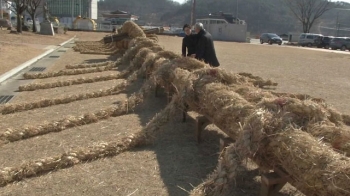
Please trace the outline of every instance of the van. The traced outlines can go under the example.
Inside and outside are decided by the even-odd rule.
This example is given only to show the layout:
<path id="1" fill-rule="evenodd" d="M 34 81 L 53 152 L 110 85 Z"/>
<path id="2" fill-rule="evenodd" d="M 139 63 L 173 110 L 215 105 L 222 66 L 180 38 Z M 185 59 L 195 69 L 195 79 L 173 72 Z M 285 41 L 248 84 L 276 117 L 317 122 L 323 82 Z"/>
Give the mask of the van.
<path id="1" fill-rule="evenodd" d="M 320 43 L 322 39 L 323 35 L 321 34 L 304 33 L 302 33 L 299 38 L 298 45 L 303 46 L 303 47 L 306 46 L 310 47 L 314 46 L 318 46 Z"/>

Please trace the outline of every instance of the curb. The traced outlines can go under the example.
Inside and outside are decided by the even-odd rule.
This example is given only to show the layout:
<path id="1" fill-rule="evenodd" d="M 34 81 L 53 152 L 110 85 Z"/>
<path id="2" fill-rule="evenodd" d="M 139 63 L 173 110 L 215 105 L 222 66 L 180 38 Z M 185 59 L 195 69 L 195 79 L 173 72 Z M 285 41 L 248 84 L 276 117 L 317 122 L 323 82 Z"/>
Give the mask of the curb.
<path id="1" fill-rule="evenodd" d="M 54 48 L 49 50 L 38 56 L 31 59 L 9 71 L 1 75 L 0 76 L 0 85 L 5 81 L 19 72 L 28 67 L 42 58 L 56 50 L 64 45 L 69 42 L 75 39 L 76 37 L 75 35 L 74 37 L 60 44 Z"/>

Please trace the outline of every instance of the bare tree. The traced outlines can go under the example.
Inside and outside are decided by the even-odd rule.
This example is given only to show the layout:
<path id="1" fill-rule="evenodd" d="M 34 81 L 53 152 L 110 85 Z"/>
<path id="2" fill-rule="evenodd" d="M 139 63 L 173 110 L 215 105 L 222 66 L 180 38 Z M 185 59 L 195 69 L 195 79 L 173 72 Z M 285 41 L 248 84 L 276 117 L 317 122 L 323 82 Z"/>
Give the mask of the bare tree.
<path id="1" fill-rule="evenodd" d="M 334 4 L 330 1 L 326 0 L 284 0 L 291 11 L 300 22 L 302 23 L 303 27 L 303 32 L 305 33 L 309 33 L 311 28 L 316 20 L 320 18 L 323 14 L 333 8 Z"/>
<path id="2" fill-rule="evenodd" d="M 28 3 L 27 9 L 26 9 L 30 16 L 31 16 L 33 23 L 33 27 L 32 31 L 35 32 L 37 32 L 36 22 L 35 22 L 36 20 L 35 19 L 38 13 L 37 12 L 38 7 L 41 5 L 42 0 L 29 0 Z"/>
<path id="3" fill-rule="evenodd" d="M 11 10 L 16 13 L 17 19 L 17 31 L 18 33 L 22 33 L 23 18 L 23 14 L 26 10 L 28 5 L 28 2 L 31 0 L 6 0 L 4 1 L 11 4 Z"/>

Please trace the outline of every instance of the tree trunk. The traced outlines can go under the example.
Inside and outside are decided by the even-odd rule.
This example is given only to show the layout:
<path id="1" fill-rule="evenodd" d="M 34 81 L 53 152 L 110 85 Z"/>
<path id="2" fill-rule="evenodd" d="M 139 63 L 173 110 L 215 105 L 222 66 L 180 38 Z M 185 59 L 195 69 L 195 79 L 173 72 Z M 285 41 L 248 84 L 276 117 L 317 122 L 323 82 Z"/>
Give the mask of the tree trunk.
<path id="1" fill-rule="evenodd" d="M 304 33 L 308 33 L 308 31 L 307 24 L 304 22 L 302 23 L 303 27 L 303 31 Z"/>
<path id="2" fill-rule="evenodd" d="M 33 27 L 32 31 L 34 32 L 38 32 L 37 31 L 35 19 L 35 14 L 31 14 L 30 16 L 31 16 L 33 22 L 33 26 L 32 29 Z"/>
<path id="3" fill-rule="evenodd" d="M 22 17 L 21 19 L 22 15 L 21 14 L 17 14 L 17 31 L 18 33 L 22 33 Z"/>

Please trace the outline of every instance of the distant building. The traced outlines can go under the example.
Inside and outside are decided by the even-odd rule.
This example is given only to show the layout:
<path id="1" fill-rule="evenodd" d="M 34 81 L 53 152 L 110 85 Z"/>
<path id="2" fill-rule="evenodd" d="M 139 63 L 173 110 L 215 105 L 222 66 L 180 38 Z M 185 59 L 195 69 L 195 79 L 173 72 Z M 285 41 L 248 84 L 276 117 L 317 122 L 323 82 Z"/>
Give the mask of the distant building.
<path id="1" fill-rule="evenodd" d="M 121 25 L 126 21 L 137 21 L 139 17 L 130 13 L 124 11 L 117 10 L 112 12 L 106 13 L 102 13 L 102 15 L 104 19 L 104 21 L 110 21 L 112 25 Z"/>
<path id="2" fill-rule="evenodd" d="M 9 20 L 11 16 L 12 12 L 10 8 L 11 3 L 9 1 L 8 3 L 3 0 L 1 5 L 0 6 L 0 18 L 3 17 L 4 19 L 8 19 Z M 1 0 L 0 2 L 1 4 Z"/>
<path id="3" fill-rule="evenodd" d="M 243 42 L 247 42 L 247 38 L 249 37 L 249 33 L 247 33 L 247 26 L 246 22 L 235 17 L 231 14 L 220 12 L 219 13 L 215 13 L 207 15 L 207 16 L 200 17 L 195 21 L 202 23 L 204 27 L 212 36 L 214 40 L 228 41 Z"/>
<path id="4" fill-rule="evenodd" d="M 52 17 L 57 17 L 60 21 L 60 23 L 71 26 L 73 21 L 79 16 L 96 20 L 98 16 L 98 9 L 97 0 L 46 0 L 46 1 L 48 5 L 49 12 Z"/>
<path id="5" fill-rule="evenodd" d="M 119 10 L 115 10 L 117 11 L 107 12 L 105 12 L 101 14 L 102 16 L 101 21 L 100 19 L 98 28 L 100 29 L 107 30 L 112 30 L 113 28 L 117 28 L 121 26 L 127 21 L 133 21 L 137 23 L 138 23 L 138 21 L 139 17 L 128 12 Z"/>

